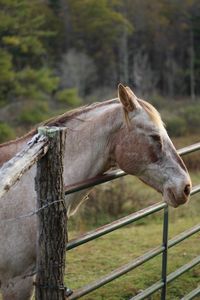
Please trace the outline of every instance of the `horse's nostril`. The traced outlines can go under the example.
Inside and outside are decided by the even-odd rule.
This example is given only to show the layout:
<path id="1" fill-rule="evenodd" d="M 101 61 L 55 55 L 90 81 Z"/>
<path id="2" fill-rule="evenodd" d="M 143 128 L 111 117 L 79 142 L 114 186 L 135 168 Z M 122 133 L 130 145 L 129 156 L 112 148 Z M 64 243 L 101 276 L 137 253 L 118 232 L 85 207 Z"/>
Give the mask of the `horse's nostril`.
<path id="1" fill-rule="evenodd" d="M 189 196 L 190 192 L 191 189 L 189 184 L 185 186 L 184 193 L 186 196 Z"/>

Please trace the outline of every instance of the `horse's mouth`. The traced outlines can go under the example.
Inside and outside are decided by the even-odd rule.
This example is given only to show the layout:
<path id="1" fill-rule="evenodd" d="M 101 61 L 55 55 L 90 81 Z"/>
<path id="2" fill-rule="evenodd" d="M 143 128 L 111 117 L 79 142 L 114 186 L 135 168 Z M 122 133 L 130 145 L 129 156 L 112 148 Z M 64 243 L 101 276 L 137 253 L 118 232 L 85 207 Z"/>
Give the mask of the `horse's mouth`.
<path id="1" fill-rule="evenodd" d="M 181 204 L 178 204 L 175 196 L 172 190 L 168 188 L 169 189 L 164 190 L 163 197 L 165 202 L 174 208 L 176 208 Z"/>
<path id="2" fill-rule="evenodd" d="M 175 194 L 172 188 L 164 188 L 162 191 L 160 187 L 153 185 L 150 181 L 149 183 L 146 179 L 139 177 L 140 180 L 144 183 L 151 187 L 163 195 L 163 199 L 166 203 L 174 208 L 176 208 L 181 205 L 185 204 L 188 201 L 183 198 L 185 198 L 183 194 L 182 197 L 179 197 L 175 196 Z"/>

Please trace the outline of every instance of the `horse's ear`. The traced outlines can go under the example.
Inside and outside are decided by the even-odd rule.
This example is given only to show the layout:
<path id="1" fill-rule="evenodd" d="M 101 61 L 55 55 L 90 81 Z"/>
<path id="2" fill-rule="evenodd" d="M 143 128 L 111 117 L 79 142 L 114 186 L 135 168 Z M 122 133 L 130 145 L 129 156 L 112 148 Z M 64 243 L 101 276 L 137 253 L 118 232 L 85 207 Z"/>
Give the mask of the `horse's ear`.
<path id="1" fill-rule="evenodd" d="M 128 112 L 130 111 L 130 112 L 138 108 L 139 106 L 139 102 L 138 104 L 137 98 L 130 88 L 124 86 L 120 83 L 118 86 L 118 96 L 125 110 Z"/>

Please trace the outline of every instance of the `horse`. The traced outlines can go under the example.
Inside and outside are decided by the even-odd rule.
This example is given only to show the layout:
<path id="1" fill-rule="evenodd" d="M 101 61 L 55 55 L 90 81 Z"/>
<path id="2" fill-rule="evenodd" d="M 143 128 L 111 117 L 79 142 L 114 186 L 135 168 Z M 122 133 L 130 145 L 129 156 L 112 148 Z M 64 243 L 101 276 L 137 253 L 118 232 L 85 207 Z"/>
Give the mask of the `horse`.
<path id="1" fill-rule="evenodd" d="M 169 205 L 176 207 L 188 201 L 191 188 L 191 180 L 185 165 L 177 153 L 168 135 L 164 125 L 158 112 L 151 104 L 137 97 L 131 89 L 120 84 L 118 88 L 118 98 L 113 99 L 93 104 L 71 111 L 47 121 L 43 125 L 67 127 L 64 161 L 64 182 L 67 187 L 102 174 L 114 167 L 120 168 L 128 174 L 134 175 L 159 192 L 163 194 L 163 198 Z M 31 299 L 33 291 L 33 277 L 31 273 L 35 268 L 36 256 L 37 224 L 37 217 L 16 219 L 18 216 L 26 214 L 36 209 L 36 193 L 34 187 L 34 179 L 36 172 L 35 164 L 22 177 L 0 200 L 0 277 L 2 296 L 4 300 L 24 300 Z M 0 165 L 12 158 L 18 151 L 22 150 L 27 143 L 37 131 L 34 129 L 22 137 L 0 145 Z M 65 200 L 68 217 L 76 212 L 86 195 L 86 191 L 82 191 L 66 196 Z"/>

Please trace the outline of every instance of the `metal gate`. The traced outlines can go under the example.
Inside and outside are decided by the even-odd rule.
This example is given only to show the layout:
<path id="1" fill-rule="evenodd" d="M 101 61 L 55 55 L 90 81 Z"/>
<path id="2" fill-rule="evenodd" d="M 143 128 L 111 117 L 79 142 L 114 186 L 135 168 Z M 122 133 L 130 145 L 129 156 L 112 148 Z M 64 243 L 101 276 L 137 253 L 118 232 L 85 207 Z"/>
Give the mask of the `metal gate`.
<path id="1" fill-rule="evenodd" d="M 157 282 L 149 287 L 145 290 L 130 299 L 131 300 L 137 300 L 144 299 L 160 289 L 161 291 L 161 300 L 165 300 L 166 298 L 167 285 L 181 275 L 195 266 L 200 263 L 200 255 L 173 272 L 167 275 L 167 263 L 168 249 L 176 245 L 196 233 L 200 231 L 200 223 L 169 240 L 168 239 L 168 208 L 167 204 L 163 202 L 158 203 L 144 209 L 117 220 L 109 224 L 89 232 L 78 238 L 69 242 L 67 246 L 67 251 L 72 249 L 97 238 L 122 227 L 161 210 L 164 210 L 163 223 L 163 238 L 162 245 L 147 252 L 143 255 L 123 266 L 113 271 L 109 274 L 92 283 L 85 286 L 78 290 L 74 291 L 72 295 L 68 299 L 72 300 L 77 299 L 95 290 L 119 277 L 143 264 L 153 258 L 161 254 L 162 254 L 162 269 L 160 281 Z M 90 180 L 83 184 L 74 186 L 67 190 L 65 194 L 68 194 L 112 180 L 120 177 L 126 175 L 123 171 L 120 170 L 100 177 L 96 180 Z M 197 143 L 188 147 L 182 148 L 177 152 L 182 156 L 200 149 L 200 143 Z M 181 299 L 186 300 L 192 299 L 200 295 L 200 286 Z M 200 184 L 192 188 L 191 196 L 199 192 L 200 192 Z"/>

